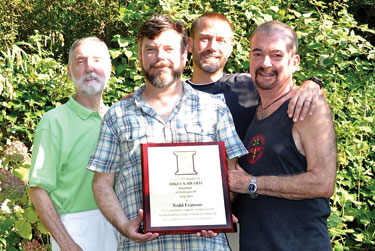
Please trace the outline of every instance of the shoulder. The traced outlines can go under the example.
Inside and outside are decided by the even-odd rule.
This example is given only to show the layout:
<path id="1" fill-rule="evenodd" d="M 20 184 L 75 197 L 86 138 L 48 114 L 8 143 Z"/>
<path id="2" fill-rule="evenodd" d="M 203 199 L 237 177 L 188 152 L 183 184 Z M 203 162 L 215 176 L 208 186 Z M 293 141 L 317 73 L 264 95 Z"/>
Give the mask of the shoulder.
<path id="1" fill-rule="evenodd" d="M 66 118 L 66 114 L 69 113 L 69 108 L 66 103 L 62 105 L 61 105 L 50 110 L 45 113 L 41 119 L 38 125 L 37 130 L 40 130 L 49 127 L 49 125 L 57 123 L 62 120 Z"/>
<path id="2" fill-rule="evenodd" d="M 308 115 L 303 121 L 297 121 L 294 125 L 297 130 L 303 138 L 305 135 L 309 135 L 312 137 L 319 137 L 332 132 L 334 127 L 333 118 L 330 108 L 325 98 L 320 95 L 318 100 L 317 105 L 312 115 Z"/>
<path id="3" fill-rule="evenodd" d="M 189 98 L 193 100 L 199 101 L 201 104 L 206 106 L 213 105 L 217 106 L 217 105 L 221 106 L 224 105 L 225 107 L 225 100 L 223 96 L 223 95 L 212 94 L 210 93 L 204 92 L 194 89 L 189 86 L 188 88 L 185 88 L 185 90 Z"/>
<path id="4" fill-rule="evenodd" d="M 252 78 L 250 74 L 251 73 L 235 73 L 231 74 L 224 74 L 223 78 L 221 78 L 225 81 L 232 82 L 252 82 Z"/>

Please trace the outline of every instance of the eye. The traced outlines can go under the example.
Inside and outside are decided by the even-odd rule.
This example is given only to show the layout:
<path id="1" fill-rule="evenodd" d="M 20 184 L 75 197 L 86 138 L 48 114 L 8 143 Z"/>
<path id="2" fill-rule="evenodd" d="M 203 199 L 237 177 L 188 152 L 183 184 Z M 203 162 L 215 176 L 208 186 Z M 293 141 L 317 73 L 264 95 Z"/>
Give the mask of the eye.
<path id="1" fill-rule="evenodd" d="M 209 40 L 209 38 L 207 37 L 202 37 L 201 36 L 200 41 L 204 42 L 208 42 Z"/>
<path id="2" fill-rule="evenodd" d="M 226 42 L 227 41 L 223 38 L 219 38 L 218 40 L 217 38 L 217 42 L 221 44 L 225 44 Z"/>
<path id="3" fill-rule="evenodd" d="M 171 52 L 175 51 L 175 48 L 171 47 L 170 47 L 166 49 L 166 51 Z"/>
<path id="4" fill-rule="evenodd" d="M 262 55 L 262 53 L 257 51 L 255 53 L 254 51 L 252 55 L 254 56 L 252 57 L 261 57 Z"/>

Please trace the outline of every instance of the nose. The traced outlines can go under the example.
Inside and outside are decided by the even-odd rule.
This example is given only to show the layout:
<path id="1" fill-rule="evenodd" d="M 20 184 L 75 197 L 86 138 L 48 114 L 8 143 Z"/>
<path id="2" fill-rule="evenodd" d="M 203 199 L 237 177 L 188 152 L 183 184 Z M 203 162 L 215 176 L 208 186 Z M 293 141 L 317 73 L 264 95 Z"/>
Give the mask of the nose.
<path id="1" fill-rule="evenodd" d="M 211 39 L 209 43 L 209 48 L 215 51 L 218 49 L 218 44 L 216 40 L 215 39 Z"/>
<path id="2" fill-rule="evenodd" d="M 94 70 L 94 63 L 95 63 L 93 59 L 92 58 L 88 58 L 87 61 L 86 68 L 86 72 L 93 72 Z"/>
<path id="3" fill-rule="evenodd" d="M 271 59 L 268 55 L 265 55 L 263 59 L 263 62 L 262 63 L 264 67 L 270 67 L 272 66 Z"/>
<path id="4" fill-rule="evenodd" d="M 158 54 L 157 55 L 159 59 L 165 59 L 167 55 L 167 53 L 164 49 L 160 48 L 158 51 Z"/>

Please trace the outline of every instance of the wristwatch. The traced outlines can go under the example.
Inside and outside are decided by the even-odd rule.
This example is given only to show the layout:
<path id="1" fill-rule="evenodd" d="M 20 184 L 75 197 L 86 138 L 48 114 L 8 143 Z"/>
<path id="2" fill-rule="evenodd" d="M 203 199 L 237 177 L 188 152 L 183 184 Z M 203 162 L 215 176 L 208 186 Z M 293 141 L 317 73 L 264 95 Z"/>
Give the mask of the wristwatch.
<path id="1" fill-rule="evenodd" d="M 257 187 L 256 182 L 257 179 L 254 175 L 251 180 L 249 185 L 248 186 L 248 193 L 252 199 L 254 199 L 258 197 L 257 191 Z"/>
<path id="2" fill-rule="evenodd" d="M 324 87 L 323 84 L 322 80 L 321 80 L 318 78 L 314 76 L 313 76 L 310 78 L 308 79 L 314 82 L 320 86 L 320 90 L 321 89 Z"/>

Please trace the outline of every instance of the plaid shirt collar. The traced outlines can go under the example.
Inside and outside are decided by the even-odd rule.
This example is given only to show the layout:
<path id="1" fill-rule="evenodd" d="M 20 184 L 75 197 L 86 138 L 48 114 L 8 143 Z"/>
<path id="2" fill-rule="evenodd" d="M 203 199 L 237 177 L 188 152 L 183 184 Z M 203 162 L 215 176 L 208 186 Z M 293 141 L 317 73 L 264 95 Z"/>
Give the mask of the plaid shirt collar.
<path id="1" fill-rule="evenodd" d="M 199 96 L 195 95 L 197 91 L 195 90 L 188 84 L 184 81 L 181 80 L 181 81 L 183 85 L 183 90 L 184 90 L 182 95 L 189 99 L 196 100 L 199 98 L 197 97 Z M 140 88 L 139 87 L 135 93 L 134 92 L 133 99 L 134 101 L 137 106 L 143 106 L 141 105 L 145 103 L 144 102 L 141 98 L 141 95 L 146 85 L 142 85 Z"/>

